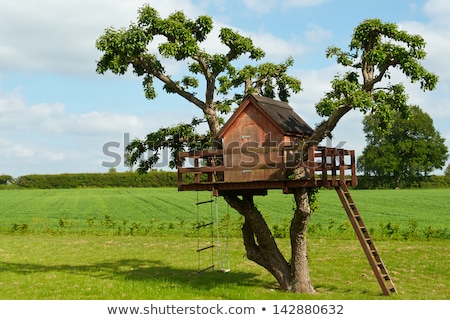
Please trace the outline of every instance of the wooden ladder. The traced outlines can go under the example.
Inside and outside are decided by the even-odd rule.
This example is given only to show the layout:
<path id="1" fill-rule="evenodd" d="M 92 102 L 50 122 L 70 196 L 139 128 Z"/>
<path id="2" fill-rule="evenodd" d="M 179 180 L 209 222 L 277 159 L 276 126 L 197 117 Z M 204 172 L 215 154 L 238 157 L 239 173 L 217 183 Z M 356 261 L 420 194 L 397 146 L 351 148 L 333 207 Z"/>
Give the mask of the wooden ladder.
<path id="1" fill-rule="evenodd" d="M 213 225 L 214 225 L 212 213 L 212 207 L 210 210 L 209 220 L 205 223 L 200 223 L 199 206 L 202 205 L 214 202 L 214 200 L 198 201 L 198 198 L 196 203 L 197 209 L 197 227 L 196 225 L 198 240 L 197 252 L 198 254 L 198 273 L 201 273 L 207 270 L 215 268 L 214 261 L 214 252 L 213 250 L 215 246 L 213 241 L 214 234 Z M 211 264 L 205 267 L 201 267 L 202 262 L 201 256 L 201 252 L 205 251 L 210 250 L 211 256 Z M 210 236 L 211 238 L 210 243 L 205 244 L 200 241 L 200 234 L 202 229 L 205 229 L 209 227 L 210 231 Z"/>
<path id="2" fill-rule="evenodd" d="M 398 293 L 391 278 L 372 240 L 351 196 L 345 181 L 340 181 L 338 185 L 335 189 L 342 203 L 359 241 L 370 264 L 380 286 L 384 295 L 388 295 L 391 293 Z"/>

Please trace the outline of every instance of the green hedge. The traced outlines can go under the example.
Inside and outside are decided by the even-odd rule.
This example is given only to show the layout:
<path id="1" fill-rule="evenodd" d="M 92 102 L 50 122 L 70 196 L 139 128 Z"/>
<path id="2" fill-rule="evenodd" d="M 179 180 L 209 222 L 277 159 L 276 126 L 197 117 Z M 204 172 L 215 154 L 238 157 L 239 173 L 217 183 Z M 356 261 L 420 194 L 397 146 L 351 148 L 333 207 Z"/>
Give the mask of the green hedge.
<path id="1" fill-rule="evenodd" d="M 15 179 L 8 175 L 0 175 L 0 189 L 9 188 L 31 188 L 38 189 L 95 187 L 101 188 L 116 187 L 176 187 L 178 179 L 177 172 L 159 171 L 151 171 L 145 174 L 140 174 L 133 172 L 90 173 L 70 174 L 34 174 L 22 176 Z M 393 180 L 379 177 L 358 176 L 358 184 L 357 189 L 390 189 L 398 187 L 403 188 L 450 188 L 450 176 L 435 176 L 423 177 L 413 181 L 396 186 Z M 193 177 L 184 175 L 184 183 L 188 183 L 193 182 Z"/>
<path id="2" fill-rule="evenodd" d="M 409 181 L 403 182 L 399 185 L 396 185 L 395 181 L 390 178 L 370 176 L 358 176 L 358 182 L 357 189 L 382 189 L 405 188 L 425 188 L 429 189 L 436 188 L 450 188 L 450 176 L 437 176 L 433 175 L 433 176 L 422 177 L 418 177 L 413 180 Z"/>
<path id="3" fill-rule="evenodd" d="M 176 172 L 158 171 L 152 171 L 142 175 L 134 172 L 92 173 L 70 174 L 34 174 L 18 177 L 15 181 L 15 185 L 24 188 L 44 189 L 61 188 L 72 188 L 95 187 L 101 188 L 116 187 L 177 187 L 178 177 Z"/>

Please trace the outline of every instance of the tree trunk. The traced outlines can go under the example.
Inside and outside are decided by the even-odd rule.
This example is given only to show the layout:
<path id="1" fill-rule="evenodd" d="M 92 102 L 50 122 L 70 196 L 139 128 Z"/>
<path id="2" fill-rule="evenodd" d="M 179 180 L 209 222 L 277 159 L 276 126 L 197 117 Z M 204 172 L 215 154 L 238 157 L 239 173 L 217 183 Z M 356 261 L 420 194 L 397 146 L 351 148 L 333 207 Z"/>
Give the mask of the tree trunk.
<path id="1" fill-rule="evenodd" d="M 315 291 L 311 283 L 309 271 L 309 265 L 307 247 L 307 227 L 311 212 L 309 203 L 308 188 L 300 188 L 294 190 L 294 195 L 296 206 L 293 218 L 291 222 L 290 233 L 292 256 L 291 264 L 292 280 L 292 291 L 300 293 L 314 293 Z"/>
<path id="2" fill-rule="evenodd" d="M 292 282 L 291 269 L 289 264 L 283 256 L 278 247 L 267 224 L 259 211 L 254 204 L 252 196 L 244 196 L 242 199 L 237 196 L 225 196 L 225 200 L 245 218 L 244 224 L 242 230 L 244 245 L 246 250 L 247 258 L 268 270 L 277 280 L 282 290 L 287 291 L 292 291 Z"/>
<path id="3" fill-rule="evenodd" d="M 309 205 L 308 192 L 306 188 L 302 188 L 295 191 L 294 195 L 297 206 L 291 224 L 290 232 L 292 251 L 291 263 L 287 262 L 280 251 L 270 230 L 260 212 L 254 204 L 252 196 L 244 196 L 242 199 L 237 196 L 225 196 L 225 200 L 245 218 L 242 230 L 243 237 L 247 258 L 268 270 L 275 278 L 278 282 L 282 290 L 290 292 L 303 293 L 314 293 L 315 291 L 311 283 L 309 275 L 308 261 L 306 239 L 306 230 L 311 211 Z"/>

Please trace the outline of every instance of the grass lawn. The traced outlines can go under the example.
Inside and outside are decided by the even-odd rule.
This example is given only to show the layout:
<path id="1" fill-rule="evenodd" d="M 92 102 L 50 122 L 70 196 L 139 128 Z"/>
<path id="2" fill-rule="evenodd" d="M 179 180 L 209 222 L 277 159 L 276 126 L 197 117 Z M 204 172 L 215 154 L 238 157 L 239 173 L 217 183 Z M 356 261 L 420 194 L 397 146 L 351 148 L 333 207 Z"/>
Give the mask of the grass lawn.
<path id="1" fill-rule="evenodd" d="M 449 227 L 450 189 L 434 190 L 353 190 L 352 195 L 400 294 L 384 297 L 352 230 L 337 196 L 333 190 L 322 190 L 319 195 L 319 208 L 312 216 L 308 233 L 311 279 L 318 292 L 314 295 L 296 295 L 280 292 L 274 278 L 263 269 L 247 259 L 239 233 L 241 218 L 220 199 L 218 205 L 220 218 L 230 215 L 229 238 L 231 273 L 222 273 L 211 271 L 197 274 L 198 259 L 195 232 L 197 209 L 194 202 L 211 198 L 209 193 L 178 192 L 174 189 L 111 189 L 24 190 L 0 190 L 0 299 L 265 299 L 450 299 L 450 254 Z M 271 191 L 267 197 L 256 197 L 256 203 L 276 236 L 281 249 L 289 257 L 289 240 L 285 238 L 292 212 L 292 196 L 284 195 L 279 191 Z M 215 214 L 215 204 L 202 206 L 198 213 L 204 215 Z M 201 263 L 211 264 L 211 256 L 202 256 Z"/>
<path id="2" fill-rule="evenodd" d="M 353 240 L 310 239 L 309 244 L 311 276 L 318 293 L 311 295 L 299 295 L 280 292 L 276 283 L 270 274 L 245 258 L 241 239 L 230 239 L 230 273 L 221 273 L 212 271 L 196 274 L 198 259 L 195 249 L 198 239 L 182 237 L 148 237 L 94 236 L 66 235 L 62 236 L 40 235 L 0 235 L 0 299 L 119 299 L 123 300 L 154 299 L 325 299 L 450 299 L 450 273 L 448 267 L 450 260 L 450 242 L 441 240 L 412 242 L 406 241 L 378 241 L 377 246 L 390 272 L 399 294 L 387 297 L 383 295 L 357 241 Z M 280 247 L 288 251 L 288 240 L 280 239 Z"/>

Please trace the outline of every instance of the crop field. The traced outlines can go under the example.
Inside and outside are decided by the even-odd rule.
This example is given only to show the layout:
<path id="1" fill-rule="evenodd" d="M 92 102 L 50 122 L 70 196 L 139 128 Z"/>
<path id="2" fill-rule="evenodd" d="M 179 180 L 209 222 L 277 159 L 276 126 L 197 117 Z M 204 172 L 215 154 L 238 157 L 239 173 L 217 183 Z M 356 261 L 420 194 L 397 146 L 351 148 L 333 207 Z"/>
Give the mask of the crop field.
<path id="1" fill-rule="evenodd" d="M 197 206 L 196 202 L 210 199 L 210 193 L 180 192 L 170 188 L 140 189 L 105 189 L 0 190 L 0 299 L 450 299 L 450 273 L 450 189 L 418 190 L 353 190 L 352 195 L 396 284 L 399 294 L 388 297 L 383 297 L 334 190 L 321 190 L 319 194 L 319 207 L 312 217 L 309 230 L 309 252 L 312 283 L 318 289 L 315 295 L 294 295 L 280 292 L 272 276 L 246 258 L 240 235 L 241 217 L 222 200 Z M 227 247 L 231 271 L 227 274 L 209 271 L 197 275 L 199 260 L 196 251 L 198 240 L 195 225 L 200 221 L 211 219 L 215 221 L 217 214 L 222 253 Z M 267 220 L 283 252 L 289 252 L 288 227 L 294 203 L 291 196 L 273 190 L 267 197 L 257 197 L 256 203 Z M 218 266 L 218 256 L 204 258 Z M 200 234 L 201 241 L 210 241 L 208 235 Z M 213 240 L 217 247 L 217 230 Z"/>
<path id="2" fill-rule="evenodd" d="M 0 233 L 7 234 L 84 234 L 107 235 L 147 235 L 160 236 L 177 235 L 190 236 L 195 235 L 195 226 L 198 220 L 209 219 L 212 213 L 215 220 L 216 212 L 220 220 L 226 219 L 229 235 L 240 237 L 241 217 L 220 198 L 217 203 L 195 206 L 196 202 L 211 199 L 210 192 L 180 192 L 172 188 L 112 188 L 110 189 L 59 189 L 37 190 L 0 190 Z M 375 238 L 403 239 L 420 238 L 450 238 L 450 189 L 433 189 L 431 190 L 352 190 L 352 196 L 366 224 Z M 309 235 L 328 236 L 353 239 L 353 232 L 335 190 L 320 190 L 319 195 L 319 208 L 311 217 Z M 274 236 L 280 238 L 285 237 L 292 214 L 294 204 L 292 195 L 284 195 L 278 190 L 270 192 L 268 196 L 256 197 L 256 203 L 274 232 Z"/>

